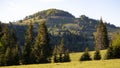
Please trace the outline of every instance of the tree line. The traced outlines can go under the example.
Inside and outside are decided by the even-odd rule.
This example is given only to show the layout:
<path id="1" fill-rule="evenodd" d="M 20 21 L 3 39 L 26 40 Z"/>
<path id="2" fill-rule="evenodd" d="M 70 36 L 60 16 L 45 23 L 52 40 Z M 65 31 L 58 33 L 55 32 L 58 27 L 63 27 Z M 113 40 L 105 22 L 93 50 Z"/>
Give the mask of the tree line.
<path id="1" fill-rule="evenodd" d="M 26 35 L 25 38 L 25 42 L 23 48 L 21 48 L 20 44 L 19 46 L 19 42 L 17 38 L 18 37 L 16 37 L 13 29 L 8 29 L 9 26 L 7 24 L 3 26 L 2 25 L 0 22 L 0 66 L 18 65 L 21 64 L 32 64 L 45 63 L 49 63 L 51 62 L 51 58 L 53 54 L 54 55 L 54 59 L 55 57 L 55 56 L 60 54 L 60 61 L 57 60 L 59 59 L 57 59 L 55 60 L 58 62 L 67 62 L 70 61 L 69 52 L 68 48 L 65 52 L 64 44 L 64 40 L 61 40 L 61 42 L 59 46 L 60 47 L 56 47 L 59 48 L 55 50 L 57 50 L 55 54 L 55 51 L 54 53 L 49 43 L 50 41 L 50 37 L 49 39 L 47 28 L 45 24 L 45 22 L 47 21 L 43 20 L 40 25 L 37 36 L 35 37 L 34 38 L 34 33 L 32 21 L 30 21 L 30 25 L 29 25 L 25 35 Z M 56 58 L 59 58 L 57 56 Z M 63 56 L 64 54 L 64 58 Z"/>
<path id="2" fill-rule="evenodd" d="M 99 23 L 97 27 L 97 31 L 94 33 L 95 43 L 95 52 L 93 58 L 95 60 L 100 60 L 101 58 L 100 50 L 102 50 L 106 49 L 106 53 L 103 59 L 113 59 L 120 58 L 120 33 L 114 34 L 113 33 L 113 37 L 112 35 L 113 39 L 109 39 L 108 36 L 108 34 L 107 29 L 105 24 L 103 23 L 102 18 L 99 20 Z M 82 55 L 80 59 L 80 61 L 85 61 L 92 60 L 92 59 L 89 53 L 88 48 L 86 48 L 84 53 Z"/>
<path id="3" fill-rule="evenodd" d="M 49 42 L 50 42 L 50 38 L 48 34 L 47 28 L 45 24 L 46 21 L 44 20 L 42 20 L 40 26 L 38 30 L 38 33 L 36 37 L 34 37 L 34 33 L 32 21 L 30 21 L 30 25 L 29 25 L 25 35 L 25 42 L 23 48 L 21 48 L 18 40 L 17 37 L 16 37 L 13 29 L 8 29 L 8 25 L 7 24 L 3 26 L 2 26 L 0 22 L 0 66 L 18 65 L 23 64 L 31 64 L 46 63 L 50 63 L 52 59 L 51 59 L 53 56 L 53 62 L 70 62 L 71 60 L 69 54 L 69 49 L 65 47 L 64 43 L 64 39 L 61 39 L 60 44 L 55 46 L 53 50 L 52 49 Z M 109 43 L 108 35 L 106 26 L 105 25 L 101 19 L 97 28 L 97 30 L 94 35 L 95 39 L 95 47 L 94 60 L 99 60 L 101 59 L 100 50 L 103 49 L 107 49 L 107 51 L 105 57 L 106 59 L 119 58 L 120 58 L 120 51 L 119 53 L 120 48 L 120 44 L 118 43 L 120 36 L 118 35 L 113 42 L 113 43 L 111 46 Z M 88 48 L 86 48 L 85 51 L 80 58 L 80 61 L 92 60 L 89 53 Z"/>

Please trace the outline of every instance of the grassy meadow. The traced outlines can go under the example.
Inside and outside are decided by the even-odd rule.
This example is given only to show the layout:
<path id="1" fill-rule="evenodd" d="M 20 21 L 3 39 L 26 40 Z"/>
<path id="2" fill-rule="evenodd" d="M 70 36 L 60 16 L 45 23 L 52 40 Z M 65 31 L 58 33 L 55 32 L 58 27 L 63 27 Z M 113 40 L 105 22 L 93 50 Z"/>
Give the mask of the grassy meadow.
<path id="1" fill-rule="evenodd" d="M 71 62 L 63 63 L 54 63 L 42 64 L 38 64 L 24 65 L 14 66 L 10 66 L 0 67 L 3 68 L 120 68 L 120 59 L 115 59 L 107 60 L 103 60 L 104 58 L 103 57 L 105 54 L 105 50 L 103 50 L 101 51 L 102 57 L 102 59 L 97 61 L 94 60 L 90 61 L 79 61 L 79 59 L 82 53 L 72 53 L 70 54 L 71 60 Z M 93 58 L 94 52 L 95 51 L 91 51 L 90 54 L 91 54 L 91 58 Z"/>

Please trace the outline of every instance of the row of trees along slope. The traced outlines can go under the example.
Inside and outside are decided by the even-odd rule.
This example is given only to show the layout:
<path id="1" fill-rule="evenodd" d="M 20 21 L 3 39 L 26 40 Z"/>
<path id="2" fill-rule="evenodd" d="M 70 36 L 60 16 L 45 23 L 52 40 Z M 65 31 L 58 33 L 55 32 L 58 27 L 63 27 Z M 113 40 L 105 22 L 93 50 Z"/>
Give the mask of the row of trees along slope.
<path id="1" fill-rule="evenodd" d="M 22 36 L 25 36 L 25 33 L 27 29 L 26 27 L 28 26 L 30 20 L 32 20 L 33 26 L 33 28 L 35 36 L 37 36 L 37 34 L 38 28 L 40 23 L 39 23 L 42 19 L 46 19 L 46 25 L 48 29 L 48 34 L 49 34 L 51 39 L 50 44 L 53 45 L 52 48 L 53 50 L 54 46 L 54 45 L 58 45 L 60 40 L 61 40 L 63 36 L 65 42 L 65 46 L 69 47 L 70 52 L 85 51 L 83 50 L 87 47 L 89 47 L 89 50 L 94 50 L 94 45 L 95 45 L 93 32 L 94 33 L 96 30 L 98 24 L 98 20 L 92 19 L 84 15 L 82 15 L 78 18 L 74 18 L 76 17 L 74 16 L 70 13 L 62 10 L 56 9 L 47 9 L 49 10 L 44 10 L 33 14 L 25 17 L 24 19 L 14 23 L 12 23 L 13 26 L 16 31 L 15 33 L 19 40 L 20 40 L 20 44 L 23 45 L 25 41 L 24 37 Z M 115 26 L 111 24 L 107 23 L 105 23 L 106 27 L 108 30 L 108 36 L 110 32 L 113 32 L 117 30 L 118 28 Z"/>

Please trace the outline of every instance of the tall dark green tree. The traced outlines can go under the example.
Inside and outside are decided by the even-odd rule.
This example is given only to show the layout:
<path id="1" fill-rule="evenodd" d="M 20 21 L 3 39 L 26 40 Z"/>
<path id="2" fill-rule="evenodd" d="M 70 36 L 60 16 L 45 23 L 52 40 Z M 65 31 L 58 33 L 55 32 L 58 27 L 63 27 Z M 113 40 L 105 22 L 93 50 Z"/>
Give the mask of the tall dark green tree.
<path id="1" fill-rule="evenodd" d="M 12 48 L 12 57 L 13 61 L 12 59 L 13 65 L 19 65 L 20 64 L 21 56 L 21 52 L 20 47 L 18 42 L 14 48 Z"/>
<path id="2" fill-rule="evenodd" d="M 2 30 L 3 32 L 2 28 L 2 24 L 0 20 L 0 55 L 2 58 L 3 46 L 1 42 L 1 38 L 3 33 Z"/>
<path id="3" fill-rule="evenodd" d="M 95 42 L 97 47 L 98 45 L 99 49 L 107 49 L 105 48 L 109 47 L 109 43 L 108 36 L 107 29 L 105 25 L 102 20 L 103 19 L 100 19 L 97 29 L 97 30 L 95 34 Z"/>
<path id="4" fill-rule="evenodd" d="M 37 60 L 35 60 L 39 63 L 43 63 L 50 62 L 50 58 L 52 54 L 50 45 L 49 44 L 49 38 L 46 25 L 45 26 L 46 21 L 44 20 L 42 21 L 41 22 L 40 27 L 38 33 L 38 34 L 35 41 L 34 49 L 33 49 L 35 53 L 36 51 L 36 55 L 35 55 Z"/>
<path id="5" fill-rule="evenodd" d="M 5 55 L 4 54 L 0 54 L 0 66 L 4 66 L 5 61 L 4 58 Z"/>
<path id="6" fill-rule="evenodd" d="M 13 61 L 12 52 L 12 51 L 10 47 L 7 47 L 4 60 L 5 60 L 5 65 L 7 65 L 8 66 L 13 64 L 12 59 Z"/>
<path id="7" fill-rule="evenodd" d="M 34 37 L 33 32 L 34 34 L 33 30 L 33 26 L 31 22 L 26 32 L 25 43 L 23 50 L 23 63 L 26 64 L 30 64 L 31 63 L 31 59 L 32 59 L 30 56 L 32 48 L 34 44 Z"/>
<path id="8" fill-rule="evenodd" d="M 3 45 L 2 48 L 1 48 L 3 53 L 5 53 L 5 52 L 8 46 L 9 47 L 10 47 L 9 43 L 10 45 L 10 37 L 8 29 L 8 25 L 5 25 L 3 29 L 3 34 L 1 38 L 1 44 Z"/>
<path id="9" fill-rule="evenodd" d="M 53 59 L 55 63 L 58 62 L 59 62 L 58 55 L 58 50 L 57 46 L 55 46 L 53 52 Z"/>
<path id="10" fill-rule="evenodd" d="M 63 56 L 65 48 L 64 43 L 64 39 L 61 39 L 61 41 L 59 47 L 59 61 L 62 62 L 63 62 Z"/>
<path id="11" fill-rule="evenodd" d="M 3 31 L 2 28 L 2 24 L 0 20 L 0 40 L 1 38 L 3 33 L 1 32 Z"/>
<path id="12" fill-rule="evenodd" d="M 13 29 L 11 29 L 9 33 L 9 39 L 10 37 L 9 44 L 10 48 L 11 48 L 15 47 L 17 42 L 17 38 L 15 34 Z"/>

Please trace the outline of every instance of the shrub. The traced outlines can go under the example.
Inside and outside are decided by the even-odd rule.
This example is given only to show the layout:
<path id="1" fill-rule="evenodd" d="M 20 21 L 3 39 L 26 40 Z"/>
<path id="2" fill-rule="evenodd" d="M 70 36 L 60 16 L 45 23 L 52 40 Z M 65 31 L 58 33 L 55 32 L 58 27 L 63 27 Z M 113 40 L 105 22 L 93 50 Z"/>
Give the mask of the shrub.
<path id="1" fill-rule="evenodd" d="M 86 61 L 91 60 L 90 55 L 88 51 L 88 48 L 86 48 L 84 53 L 82 55 L 80 59 L 80 61 Z"/>
<path id="2" fill-rule="evenodd" d="M 100 60 L 101 59 L 101 55 L 99 50 L 96 50 L 94 54 L 94 60 Z"/>

